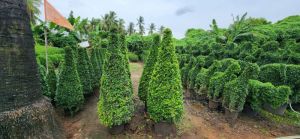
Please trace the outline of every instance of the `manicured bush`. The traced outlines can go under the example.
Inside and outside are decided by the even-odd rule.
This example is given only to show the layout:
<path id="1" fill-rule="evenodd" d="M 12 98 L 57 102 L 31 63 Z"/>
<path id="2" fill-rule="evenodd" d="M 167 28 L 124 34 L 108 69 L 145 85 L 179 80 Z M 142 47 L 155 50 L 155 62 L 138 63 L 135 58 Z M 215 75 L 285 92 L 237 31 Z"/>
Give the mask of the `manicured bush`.
<path id="1" fill-rule="evenodd" d="M 234 62 L 224 71 L 226 72 L 217 72 L 213 75 L 211 79 L 210 78 L 209 89 L 208 98 L 215 101 L 219 101 L 222 97 L 224 95 L 222 95 L 224 90 L 224 86 L 226 83 L 231 81 L 237 78 L 237 76 L 241 70 L 240 65 L 239 66 L 238 62 Z"/>
<path id="2" fill-rule="evenodd" d="M 65 47 L 65 61 L 60 74 L 57 87 L 57 90 L 55 98 L 56 105 L 71 113 L 71 115 L 72 115 L 79 110 L 84 101 L 83 91 L 82 88 L 76 65 L 74 59 L 74 53 L 70 47 Z"/>
<path id="3" fill-rule="evenodd" d="M 201 56 L 199 56 L 196 58 L 196 62 L 195 67 L 194 67 L 189 71 L 188 75 L 188 79 L 189 83 L 187 84 L 190 86 L 187 86 L 191 89 L 194 89 L 195 82 L 197 75 L 200 71 L 201 69 L 204 65 L 205 61 L 205 57 Z"/>
<path id="4" fill-rule="evenodd" d="M 200 72 L 198 73 L 196 79 L 195 84 L 195 88 L 193 89 L 200 90 L 200 88 L 206 88 L 208 87 L 208 83 L 206 82 L 208 70 L 209 69 L 201 68 Z"/>
<path id="5" fill-rule="evenodd" d="M 275 109 L 289 102 L 289 96 L 290 96 L 292 91 L 291 91 L 290 87 L 286 86 L 280 86 L 276 87 L 272 84 L 268 82 L 269 83 L 263 83 L 257 80 L 249 80 L 249 85 L 250 101 L 249 99 L 252 108 L 256 110 L 258 110 L 262 108 L 263 104 L 268 104 Z"/>
<path id="6" fill-rule="evenodd" d="M 47 79 L 47 83 L 49 87 L 50 95 L 51 100 L 54 101 L 55 96 L 56 92 L 57 81 L 57 77 L 54 66 L 52 64 L 51 66 L 50 64 L 49 69 L 46 79 Z"/>
<path id="7" fill-rule="evenodd" d="M 49 87 L 48 85 L 46 75 L 47 77 L 46 68 L 44 66 L 39 63 L 39 60 L 38 63 L 38 68 L 40 80 L 42 92 L 44 96 L 46 96 L 51 99 L 51 92 L 49 91 Z"/>
<path id="8" fill-rule="evenodd" d="M 139 59 L 138 55 L 135 54 L 131 52 L 128 53 L 129 61 L 132 62 L 138 62 L 139 60 Z"/>
<path id="9" fill-rule="evenodd" d="M 140 80 L 138 92 L 138 97 L 139 95 L 140 100 L 144 101 L 146 105 L 147 96 L 149 89 L 150 84 L 149 83 L 151 79 L 156 62 L 157 62 L 160 45 L 160 36 L 158 35 L 157 34 L 154 38 L 155 45 L 150 48 L 150 54 L 144 68 L 141 79 Z"/>
<path id="10" fill-rule="evenodd" d="M 97 56 L 97 52 L 96 48 L 92 48 L 91 51 L 91 55 L 90 59 L 94 70 L 95 75 L 92 80 L 93 80 L 92 82 L 92 86 L 94 90 L 95 89 L 99 88 L 99 84 L 101 75 L 101 68 L 99 64 L 100 63 Z"/>
<path id="11" fill-rule="evenodd" d="M 101 80 L 101 88 L 100 86 L 101 93 L 98 104 L 98 115 L 101 123 L 106 126 L 111 127 L 120 125 L 129 122 L 134 112 L 133 95 L 131 84 L 131 82 L 126 64 L 129 62 L 125 62 L 124 57 L 125 57 L 122 53 L 120 49 L 120 41 L 115 29 L 113 29 L 109 35 L 109 42 L 107 58 L 108 62 L 105 63 L 103 73 Z"/>
<path id="12" fill-rule="evenodd" d="M 232 112 L 236 111 L 239 112 L 243 110 L 245 102 L 249 92 L 248 91 L 248 83 L 249 79 L 255 79 L 258 77 L 259 73 L 259 68 L 257 64 L 249 64 L 242 73 L 239 77 L 225 84 L 224 89 L 223 100 L 222 105 L 223 103 L 223 107 L 227 108 L 228 110 Z"/>
<path id="13" fill-rule="evenodd" d="M 78 48 L 78 56 L 77 69 L 78 73 L 81 83 L 84 95 L 90 94 L 93 90 L 92 85 L 92 79 L 90 74 L 91 74 L 89 67 L 88 58 L 86 49 L 82 48 Z"/>
<path id="14" fill-rule="evenodd" d="M 152 77 L 150 83 L 149 91 L 147 99 L 147 105 L 148 111 L 150 118 L 156 122 L 162 122 L 164 121 L 173 123 L 181 119 L 183 112 L 183 95 L 181 82 L 180 78 L 180 74 L 179 65 L 175 51 L 175 48 L 172 42 L 172 33 L 170 29 L 165 29 L 163 35 L 163 39 L 161 45 L 161 49 L 159 52 L 157 62 L 154 69 Z"/>
<path id="15" fill-rule="evenodd" d="M 186 65 L 181 69 L 181 73 L 182 85 L 183 83 L 184 87 L 187 87 L 189 79 L 189 76 L 188 76 L 191 69 L 192 69 L 196 62 L 196 58 L 192 56 L 191 56 L 187 65 Z"/>

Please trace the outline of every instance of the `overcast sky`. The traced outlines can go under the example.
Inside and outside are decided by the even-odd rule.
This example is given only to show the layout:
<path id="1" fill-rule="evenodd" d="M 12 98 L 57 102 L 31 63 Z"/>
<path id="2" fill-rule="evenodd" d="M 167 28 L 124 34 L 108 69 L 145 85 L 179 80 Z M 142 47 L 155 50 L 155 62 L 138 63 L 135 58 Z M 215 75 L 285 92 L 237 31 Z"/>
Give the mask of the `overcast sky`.
<path id="1" fill-rule="evenodd" d="M 275 22 L 287 16 L 300 14 L 300 0 L 48 0 L 53 6 L 61 12 L 64 16 L 68 16 L 68 15 L 72 9 L 77 17 L 78 16 L 91 18 L 93 17 L 98 18 L 110 11 L 115 11 L 119 18 L 123 18 L 126 22 L 127 27 L 129 22 L 136 22 L 138 17 L 141 16 L 145 17 L 146 28 L 149 28 L 149 24 L 153 22 L 157 25 L 157 28 L 162 25 L 171 28 L 175 37 L 182 38 L 188 28 L 199 28 L 208 29 L 212 19 L 216 19 L 219 26 L 222 27 L 227 27 L 232 21 L 232 15 L 241 15 L 247 12 L 250 17 L 263 17 L 273 22 Z"/>

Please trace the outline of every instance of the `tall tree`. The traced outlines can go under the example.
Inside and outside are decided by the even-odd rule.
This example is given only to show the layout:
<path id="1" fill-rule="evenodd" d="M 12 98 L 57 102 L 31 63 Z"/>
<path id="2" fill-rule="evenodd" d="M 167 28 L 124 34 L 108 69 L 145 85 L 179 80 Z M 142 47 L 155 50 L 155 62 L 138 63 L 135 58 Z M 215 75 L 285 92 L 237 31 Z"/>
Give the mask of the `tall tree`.
<path id="1" fill-rule="evenodd" d="M 34 48 L 34 44 L 33 35 L 30 26 L 30 22 L 29 15 L 26 11 L 27 9 L 25 0 L 1 0 L 0 3 L 0 67 L 0 111 L 0 139 L 21 138 L 64 138 L 61 132 L 53 113 L 55 113 L 50 102 L 43 97 L 40 83 L 38 75 L 38 71 Z"/>
<path id="2" fill-rule="evenodd" d="M 130 22 L 128 28 L 127 32 L 129 36 L 130 35 L 131 35 L 135 33 L 135 26 L 133 22 Z"/>
<path id="3" fill-rule="evenodd" d="M 124 19 L 121 19 L 121 17 L 118 21 L 118 32 L 122 34 L 126 32 L 125 29 L 125 23 Z"/>
<path id="4" fill-rule="evenodd" d="M 101 26 L 102 30 L 107 31 L 109 31 L 113 26 L 117 26 L 117 16 L 115 12 L 114 11 L 110 11 L 110 12 L 106 14 L 103 16 L 101 22 L 102 20 Z"/>
<path id="5" fill-rule="evenodd" d="M 162 26 L 159 28 L 159 34 L 162 35 L 165 28 L 166 27 Z"/>
<path id="6" fill-rule="evenodd" d="M 139 29 L 139 33 L 140 35 L 144 35 L 145 31 L 144 23 L 145 25 L 144 21 L 144 17 L 140 16 L 137 20 L 137 25 Z"/>
<path id="7" fill-rule="evenodd" d="M 42 2 L 40 1 L 42 0 L 26 0 L 27 6 L 27 11 L 29 15 L 29 17 L 31 21 L 31 23 L 36 24 L 36 22 L 40 13 L 40 12 L 39 8 Z"/>
<path id="8" fill-rule="evenodd" d="M 154 23 L 151 23 L 149 29 L 149 33 L 150 35 L 153 34 L 156 29 L 156 27 Z"/>

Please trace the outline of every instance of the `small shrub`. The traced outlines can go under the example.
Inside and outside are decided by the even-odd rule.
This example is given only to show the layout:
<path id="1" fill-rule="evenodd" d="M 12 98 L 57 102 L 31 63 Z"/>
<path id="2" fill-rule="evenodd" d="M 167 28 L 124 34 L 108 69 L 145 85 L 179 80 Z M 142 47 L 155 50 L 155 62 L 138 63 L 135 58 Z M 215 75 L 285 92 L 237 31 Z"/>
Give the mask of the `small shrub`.
<path id="1" fill-rule="evenodd" d="M 138 62 L 139 60 L 139 59 L 138 55 L 135 54 L 131 52 L 129 52 L 128 57 L 130 62 Z"/>
<path id="2" fill-rule="evenodd" d="M 178 63 L 172 39 L 172 33 L 170 29 L 165 29 L 163 35 L 163 39 L 161 45 L 161 49 L 159 52 L 157 62 L 154 69 L 152 77 L 150 83 L 149 92 L 147 98 L 147 108 L 150 118 L 156 122 L 166 121 L 172 123 L 176 122 L 181 119 L 183 112 L 183 95 L 181 82 L 180 77 L 179 63 Z"/>
<path id="3" fill-rule="evenodd" d="M 50 95 L 51 100 L 54 101 L 56 91 L 57 81 L 57 76 L 55 72 L 55 69 L 53 65 L 51 65 L 50 64 L 49 69 L 46 79 L 47 79 L 47 83 L 49 87 Z"/>
<path id="4" fill-rule="evenodd" d="M 51 92 L 49 91 L 49 87 L 47 82 L 46 73 L 47 75 L 46 70 L 46 69 L 43 65 L 39 64 L 38 65 L 39 75 L 40 79 L 41 87 L 43 95 L 46 96 L 51 99 Z"/>
<path id="5" fill-rule="evenodd" d="M 84 98 L 82 88 L 77 70 L 77 68 L 74 59 L 74 53 L 70 47 L 65 47 L 65 61 L 61 71 L 60 76 L 58 81 L 57 90 L 55 98 L 55 103 L 56 101 L 57 106 L 61 107 L 65 110 L 70 112 L 71 114 L 72 115 L 79 110 L 84 101 Z"/>

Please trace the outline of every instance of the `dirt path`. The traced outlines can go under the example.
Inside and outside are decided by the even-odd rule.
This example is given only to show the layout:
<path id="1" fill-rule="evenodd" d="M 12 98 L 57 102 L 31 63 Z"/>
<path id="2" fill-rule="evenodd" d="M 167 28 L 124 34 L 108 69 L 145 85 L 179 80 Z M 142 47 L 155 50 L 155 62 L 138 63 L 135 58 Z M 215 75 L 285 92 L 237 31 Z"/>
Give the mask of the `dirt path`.
<path id="1" fill-rule="evenodd" d="M 230 127 L 224 119 L 224 115 L 220 113 L 209 111 L 206 106 L 202 103 L 185 100 L 185 113 L 183 121 L 178 126 L 178 132 L 176 138 L 189 139 L 254 139 L 265 139 L 288 135 L 294 135 L 300 132 L 300 128 L 278 125 L 259 118 L 251 118 L 244 115 L 241 115 L 235 127 Z M 143 138 L 156 138 L 150 130 L 145 128 L 148 120 L 145 119 L 142 110 L 142 105 L 137 96 L 138 85 L 142 72 L 143 64 L 139 63 L 130 63 L 131 73 L 131 77 L 132 79 L 135 97 L 135 101 L 137 105 L 137 111 L 129 127 L 134 126 L 135 131 L 132 132 L 128 131 L 122 135 L 115 136 L 111 136 L 108 132 L 107 128 L 101 125 L 99 122 L 97 114 L 97 106 L 98 96 L 91 96 L 86 103 L 81 112 L 80 112 L 73 118 L 61 116 L 68 139 L 99 139 L 103 138 L 107 139 L 112 138 Z"/>

